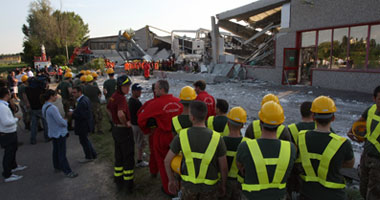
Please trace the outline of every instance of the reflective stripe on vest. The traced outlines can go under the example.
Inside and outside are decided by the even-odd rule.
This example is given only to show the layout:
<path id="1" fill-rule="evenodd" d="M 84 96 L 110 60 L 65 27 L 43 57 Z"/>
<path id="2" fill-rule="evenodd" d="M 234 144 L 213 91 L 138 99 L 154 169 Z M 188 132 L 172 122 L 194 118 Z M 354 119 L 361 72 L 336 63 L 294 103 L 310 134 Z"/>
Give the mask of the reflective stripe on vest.
<path id="1" fill-rule="evenodd" d="M 179 121 L 179 120 L 178 116 L 176 116 L 172 118 L 172 123 L 176 132 L 177 132 L 177 134 L 183 129 Z"/>
<path id="2" fill-rule="evenodd" d="M 262 133 L 260 124 L 260 120 L 255 120 L 252 122 L 252 126 L 254 135 L 254 139 L 258 139 L 261 138 Z M 277 139 L 279 139 L 285 127 L 285 126 L 281 124 L 282 125 L 278 126 L 276 133 L 277 137 Z"/>
<path id="3" fill-rule="evenodd" d="M 377 107 L 375 103 L 369 110 L 367 116 L 366 129 L 367 131 L 366 136 L 367 140 L 375 146 L 378 151 L 379 153 L 380 151 L 380 144 L 377 139 L 379 138 L 380 134 L 380 116 L 376 115 L 375 113 L 377 109 Z M 373 121 L 377 121 L 379 123 L 371 133 L 371 125 Z"/>
<path id="4" fill-rule="evenodd" d="M 228 173 L 228 177 L 235 178 L 239 177 L 238 176 L 238 171 L 239 171 L 236 164 L 236 156 L 237 152 L 235 151 L 227 151 L 227 157 L 232 157 L 233 159 L 230 169 Z M 249 138 L 243 137 L 240 143 L 242 143 L 242 142 L 250 140 Z"/>
<path id="5" fill-rule="evenodd" d="M 187 169 L 188 175 L 181 174 L 182 180 L 190 182 L 196 184 L 202 184 L 213 185 L 218 182 L 219 178 L 214 180 L 206 179 L 206 175 L 208 170 L 208 167 L 215 153 L 220 140 L 220 134 L 214 131 L 213 132 L 210 142 L 205 152 L 206 153 L 202 153 L 192 152 L 189 142 L 188 135 L 188 129 L 183 129 L 179 134 L 180 142 L 182 151 L 184 156 Z M 194 164 L 194 158 L 201 159 L 200 170 L 199 168 L 199 173 L 196 177 L 196 172 Z"/>
<path id="6" fill-rule="evenodd" d="M 293 123 L 293 124 L 288 125 L 289 130 L 293 138 L 293 140 L 296 145 L 298 144 L 298 137 L 299 131 L 296 125 L 296 124 Z"/>
<path id="7" fill-rule="evenodd" d="M 286 141 L 281 141 L 280 153 L 278 158 L 264 158 L 261 151 L 259 146 L 257 140 L 251 140 L 246 142 L 253 160 L 256 169 L 256 173 L 258 178 L 258 184 L 250 184 L 242 183 L 242 190 L 250 192 L 253 191 L 258 191 L 273 188 L 278 189 L 282 189 L 286 187 L 286 180 L 283 180 L 289 165 L 291 154 L 291 146 L 290 142 Z M 276 167 L 273 179 L 270 183 L 269 181 L 267 169 L 267 165 L 276 165 Z"/>
<path id="8" fill-rule="evenodd" d="M 209 116 L 207 120 L 207 127 L 212 130 L 215 131 L 213 124 L 214 122 L 215 116 Z M 229 134 L 229 129 L 228 124 L 227 122 L 224 128 L 223 132 L 217 132 L 221 134 L 221 136 L 228 136 Z"/>
<path id="9" fill-rule="evenodd" d="M 331 140 L 325 149 L 322 154 L 312 153 L 308 152 L 306 142 L 306 138 L 307 130 L 302 130 L 299 134 L 298 138 L 300 155 L 302 166 L 304 170 L 306 175 L 301 175 L 302 179 L 307 182 L 317 182 L 324 186 L 324 187 L 334 189 L 338 189 L 345 188 L 346 185 L 343 183 L 339 183 L 327 181 L 327 176 L 330 163 L 332 159 L 346 139 L 333 133 L 328 134 L 332 138 Z M 317 175 L 314 170 L 311 161 L 311 159 L 319 160 Z"/>

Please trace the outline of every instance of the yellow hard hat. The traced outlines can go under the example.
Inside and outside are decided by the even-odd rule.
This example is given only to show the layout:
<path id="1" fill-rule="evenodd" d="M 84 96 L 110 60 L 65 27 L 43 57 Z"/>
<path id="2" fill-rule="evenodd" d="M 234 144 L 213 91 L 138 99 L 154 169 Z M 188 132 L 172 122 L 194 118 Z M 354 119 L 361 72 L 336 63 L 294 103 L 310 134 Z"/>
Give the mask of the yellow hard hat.
<path id="1" fill-rule="evenodd" d="M 240 106 L 236 107 L 233 107 L 229 112 L 227 115 L 227 118 L 233 121 L 241 123 L 245 123 L 247 120 L 247 115 L 246 111 L 241 107 Z"/>
<path id="2" fill-rule="evenodd" d="M 115 71 L 111 68 L 108 68 L 106 72 L 108 74 L 113 74 L 114 72 Z"/>
<path id="3" fill-rule="evenodd" d="M 331 113 L 335 113 L 337 109 L 336 110 L 335 102 L 330 98 L 326 96 L 318 96 L 312 103 L 311 112 L 316 113 L 324 114 Z"/>
<path id="4" fill-rule="evenodd" d="M 86 75 L 90 75 L 91 73 L 91 71 L 90 70 L 86 70 L 85 73 Z"/>
<path id="5" fill-rule="evenodd" d="M 69 67 L 68 69 L 67 67 L 66 72 L 71 72 L 72 71 Z"/>
<path id="6" fill-rule="evenodd" d="M 91 75 L 87 75 L 86 78 L 86 82 L 90 82 L 93 81 L 93 76 Z"/>
<path id="7" fill-rule="evenodd" d="M 269 101 L 263 104 L 259 113 L 259 117 L 262 122 L 268 125 L 272 125 L 274 126 L 279 125 L 283 123 L 285 119 L 283 109 L 281 105 L 273 101 Z"/>
<path id="8" fill-rule="evenodd" d="M 86 82 L 87 78 L 87 75 L 82 75 L 80 78 L 81 83 L 82 82 Z"/>
<path id="9" fill-rule="evenodd" d="M 92 78 L 97 78 L 98 76 L 99 75 L 95 72 L 93 72 L 90 74 L 94 77 Z"/>
<path id="10" fill-rule="evenodd" d="M 265 95 L 262 99 L 261 106 L 267 102 L 272 101 L 276 102 L 276 103 L 280 104 L 279 99 L 276 95 L 270 93 L 270 94 Z"/>
<path id="11" fill-rule="evenodd" d="M 26 82 L 28 80 L 28 76 L 27 75 L 23 75 L 21 78 L 22 83 L 23 82 Z"/>
<path id="12" fill-rule="evenodd" d="M 357 139 L 357 140 L 361 142 L 365 141 L 365 136 L 367 131 L 366 128 L 366 121 L 357 121 L 353 124 L 352 128 L 352 132 Z"/>
<path id="13" fill-rule="evenodd" d="M 183 156 L 181 155 L 177 155 L 172 159 L 171 164 L 171 169 L 176 173 L 180 175 L 181 175 L 181 163 Z"/>
<path id="14" fill-rule="evenodd" d="M 64 74 L 64 78 L 72 78 L 72 73 L 71 72 L 67 72 Z"/>
<path id="15" fill-rule="evenodd" d="M 85 70 L 81 70 L 80 73 L 80 74 L 84 75 L 86 73 Z"/>
<path id="16" fill-rule="evenodd" d="M 195 100 L 197 96 L 195 91 L 192 87 L 188 86 L 186 86 L 182 88 L 180 92 L 179 98 L 184 101 L 190 101 Z"/>

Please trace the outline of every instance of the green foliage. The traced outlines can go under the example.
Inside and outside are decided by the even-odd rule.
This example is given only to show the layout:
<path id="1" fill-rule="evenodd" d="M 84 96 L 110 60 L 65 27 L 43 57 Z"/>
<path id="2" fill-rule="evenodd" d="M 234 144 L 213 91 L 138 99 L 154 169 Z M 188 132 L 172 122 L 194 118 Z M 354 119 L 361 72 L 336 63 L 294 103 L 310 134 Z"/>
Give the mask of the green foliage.
<path id="1" fill-rule="evenodd" d="M 99 69 L 100 71 L 104 71 L 105 67 L 105 62 L 103 58 L 96 58 L 92 60 L 90 61 L 92 62 L 87 63 L 85 66 L 85 67 L 90 69 L 97 70 Z"/>
<path id="2" fill-rule="evenodd" d="M 50 0 L 36 0 L 30 4 L 29 14 L 27 18 L 27 24 L 22 25 L 22 30 L 25 36 L 24 47 L 24 53 L 23 60 L 28 63 L 32 64 L 34 56 L 40 56 L 41 54 L 40 50 L 42 43 L 45 47 L 47 56 L 54 58 L 57 55 L 66 55 L 66 45 L 68 49 L 68 55 L 72 52 L 75 47 L 79 47 L 88 37 L 89 30 L 88 29 L 88 25 L 84 23 L 81 17 L 73 12 L 63 12 L 53 9 L 50 4 Z"/>
<path id="3" fill-rule="evenodd" d="M 61 65 L 65 65 L 66 61 L 66 56 L 62 55 L 57 55 L 52 59 L 52 63 L 53 65 L 57 65 L 59 66 Z"/>

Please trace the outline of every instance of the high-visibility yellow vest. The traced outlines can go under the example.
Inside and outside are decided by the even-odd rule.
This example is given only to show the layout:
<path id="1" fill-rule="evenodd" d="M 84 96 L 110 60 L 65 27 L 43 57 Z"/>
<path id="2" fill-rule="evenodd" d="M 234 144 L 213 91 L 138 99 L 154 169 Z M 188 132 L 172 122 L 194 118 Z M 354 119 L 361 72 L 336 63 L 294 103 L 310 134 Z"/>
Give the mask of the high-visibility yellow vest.
<path id="1" fill-rule="evenodd" d="M 189 142 L 188 135 L 188 129 L 183 129 L 179 134 L 180 142 L 182 151 L 184 156 L 187 169 L 187 175 L 182 174 L 181 176 L 182 180 L 190 182 L 196 184 L 202 184 L 213 185 L 218 182 L 219 178 L 213 180 L 206 178 L 208 167 L 215 153 L 220 140 L 220 134 L 214 131 L 213 132 L 209 145 L 204 153 L 192 152 Z M 194 164 L 194 159 L 201 159 L 200 169 L 198 174 L 196 176 L 196 172 Z"/>
<path id="2" fill-rule="evenodd" d="M 239 171 L 236 164 L 236 156 L 237 152 L 235 151 L 227 151 L 227 157 L 232 157 L 233 160 L 228 173 L 228 177 L 235 178 L 239 177 L 238 176 L 238 171 Z M 249 138 L 243 137 L 241 141 L 241 143 L 245 141 L 247 141 L 251 139 Z"/>
<path id="3" fill-rule="evenodd" d="M 380 151 L 380 144 L 377 139 L 379 138 L 380 134 L 380 116 L 376 115 L 375 113 L 377 109 L 376 103 L 375 105 L 374 103 L 368 111 L 367 117 L 366 128 L 367 131 L 366 136 L 367 140 L 375 146 L 378 151 L 379 153 Z M 373 121 L 377 121 L 378 123 L 378 124 L 372 132 L 371 129 L 371 125 Z"/>
<path id="4" fill-rule="evenodd" d="M 268 189 L 285 189 L 287 180 L 284 180 L 285 175 L 288 168 L 291 156 L 291 146 L 290 142 L 281 140 L 281 145 L 279 154 L 279 158 L 264 158 L 261 151 L 256 139 L 250 140 L 246 142 L 255 165 L 257 177 L 258 177 L 258 184 L 252 184 L 242 183 L 242 190 L 250 192 L 254 191 L 258 191 Z M 276 168 L 273 179 L 269 183 L 269 179 L 266 165 L 276 165 Z"/>
<path id="5" fill-rule="evenodd" d="M 178 133 L 183 129 L 179 121 L 178 116 L 176 116 L 172 118 L 172 123 L 176 132 Z"/>
<path id="6" fill-rule="evenodd" d="M 288 125 L 289 130 L 291 134 L 296 145 L 298 144 L 298 139 L 299 131 L 295 123 Z M 315 124 L 315 129 L 316 127 L 316 122 Z"/>
<path id="7" fill-rule="evenodd" d="M 332 138 L 331 140 L 325 149 L 322 154 L 312 153 L 308 152 L 306 142 L 306 138 L 307 130 L 304 130 L 299 133 L 298 137 L 300 157 L 303 168 L 305 172 L 305 175 L 301 175 L 302 179 L 307 182 L 317 182 L 327 188 L 336 189 L 340 189 L 345 188 L 346 185 L 343 183 L 332 182 L 327 180 L 328 171 L 330 163 L 332 159 L 342 145 L 346 140 L 346 138 L 337 135 L 333 133 L 328 134 Z M 319 163 L 317 172 L 314 171 L 311 161 L 311 159 L 319 160 Z"/>
<path id="8" fill-rule="evenodd" d="M 207 120 L 207 127 L 212 130 L 215 131 L 214 128 L 213 124 L 215 117 L 216 116 L 209 116 Z M 229 128 L 227 122 L 225 126 L 225 127 L 223 131 L 224 132 L 218 132 L 222 135 L 220 136 L 228 136 L 229 134 Z"/>
<path id="9" fill-rule="evenodd" d="M 262 133 L 260 124 L 260 120 L 254 120 L 252 123 L 253 131 L 255 140 L 256 139 L 262 138 L 261 137 Z M 276 132 L 277 136 L 277 139 L 279 139 L 285 127 L 284 125 L 280 125 L 280 127 L 279 125 Z"/>

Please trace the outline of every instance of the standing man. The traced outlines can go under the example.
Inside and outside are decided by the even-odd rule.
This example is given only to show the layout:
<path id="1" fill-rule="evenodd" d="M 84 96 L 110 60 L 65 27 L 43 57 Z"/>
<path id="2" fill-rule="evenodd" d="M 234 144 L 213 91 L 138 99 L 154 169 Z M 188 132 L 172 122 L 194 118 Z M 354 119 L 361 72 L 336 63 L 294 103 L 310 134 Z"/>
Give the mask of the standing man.
<path id="1" fill-rule="evenodd" d="M 117 90 L 112 96 L 109 100 L 107 107 L 108 113 L 112 116 L 112 120 L 114 124 L 114 128 L 112 130 L 112 135 L 114 140 L 115 154 L 114 179 L 116 183 L 119 190 L 125 187 L 130 194 L 133 190 L 134 166 L 135 162 L 134 157 L 134 140 L 131 121 L 130 113 L 125 95 L 129 93 L 130 86 L 132 82 L 130 78 L 126 75 L 123 75 L 117 78 Z"/>
<path id="2" fill-rule="evenodd" d="M 223 136 L 228 136 L 229 134 L 229 130 L 227 122 L 228 121 L 227 114 L 229 106 L 228 102 L 226 100 L 222 99 L 217 99 L 216 108 L 216 116 L 212 116 L 208 117 L 207 122 L 207 127 L 214 131 L 218 132 Z"/>
<path id="3" fill-rule="evenodd" d="M 378 141 L 379 140 L 380 130 L 379 126 L 380 122 L 380 86 L 377 86 L 374 90 L 373 95 L 373 99 L 375 103 L 366 109 L 363 113 L 361 117 L 358 121 L 365 121 L 367 128 L 366 138 L 363 152 L 361 156 L 360 165 L 360 192 L 363 198 L 370 200 L 380 199 L 380 190 L 379 186 L 380 174 L 380 145 Z M 352 129 L 351 128 L 347 134 L 353 140 L 359 142 L 352 133 Z"/>
<path id="4" fill-rule="evenodd" d="M 15 76 L 15 71 L 11 70 L 13 71 L 10 71 L 8 77 L 7 76 L 8 82 L 8 87 L 10 90 L 12 97 L 13 98 L 17 100 L 18 100 L 17 96 L 18 90 L 18 86 L 17 88 L 18 82 L 18 81 L 16 77 Z"/>
<path id="5" fill-rule="evenodd" d="M 176 98 L 172 94 L 168 94 L 169 90 L 169 85 L 168 81 L 164 80 L 160 80 L 155 83 L 155 93 L 157 98 L 148 104 L 141 112 L 138 116 L 138 123 L 141 129 L 148 127 L 152 120 L 156 125 L 153 141 L 154 145 L 155 158 L 159 169 L 161 179 L 164 193 L 172 197 L 174 194 L 169 192 L 168 187 L 168 178 L 165 170 L 164 161 L 166 155 L 169 150 L 171 142 L 173 138 L 171 122 L 172 118 L 182 113 L 183 107 L 184 106 L 180 103 L 180 99 Z"/>
<path id="6" fill-rule="evenodd" d="M 68 115 L 69 111 L 69 109 L 74 107 L 75 103 L 72 96 L 71 97 L 72 89 L 72 83 L 71 85 L 72 77 L 72 73 L 70 72 L 66 72 L 64 75 L 64 81 L 60 82 L 56 89 L 56 92 L 61 96 L 62 100 L 63 109 L 65 114 L 65 118 L 69 119 L 68 120 L 68 126 L 69 130 L 72 130 L 72 120 L 71 116 Z"/>
<path id="7" fill-rule="evenodd" d="M 102 122 L 102 115 L 100 107 L 100 102 L 101 92 L 98 86 L 93 84 L 94 82 L 93 76 L 91 75 L 87 75 L 86 79 L 87 85 L 84 86 L 84 90 L 83 91 L 84 95 L 88 97 L 91 102 L 91 109 L 93 116 L 95 127 L 95 132 L 99 134 L 103 134 L 101 120 Z"/>
<path id="8" fill-rule="evenodd" d="M 73 97 L 76 99 L 77 103 L 76 109 L 72 112 L 72 116 L 75 121 L 74 126 L 74 130 L 75 134 L 79 136 L 80 145 L 81 144 L 85 154 L 85 158 L 79 161 L 82 163 L 90 162 L 97 158 L 97 154 L 88 138 L 88 134 L 93 131 L 94 127 L 93 116 L 91 110 L 91 103 L 88 97 L 84 96 L 82 90 L 81 86 L 77 86 L 73 88 L 72 93 Z"/>
<path id="9" fill-rule="evenodd" d="M 112 68 L 108 68 L 106 72 L 108 74 L 109 78 L 109 79 L 104 82 L 103 87 L 103 94 L 104 94 L 107 101 L 107 103 L 109 99 L 113 94 L 116 90 L 117 81 L 116 80 L 114 77 L 114 70 Z"/>
<path id="10" fill-rule="evenodd" d="M 344 189 L 346 186 L 344 178 L 339 171 L 342 168 L 352 168 L 355 162 L 351 143 L 345 138 L 331 132 L 330 127 L 335 118 L 334 114 L 337 110 L 334 102 L 331 98 L 324 96 L 318 96 L 312 103 L 311 111 L 317 126 L 315 130 L 305 130 L 300 132 L 298 138 L 298 143 L 299 155 L 302 166 L 302 172 L 300 175 L 302 182 L 300 190 L 301 199 L 312 200 L 328 199 L 335 200 L 343 200 L 347 198 L 346 193 Z"/>
<path id="11" fill-rule="evenodd" d="M 205 91 L 206 87 L 206 82 L 203 80 L 198 80 L 193 84 L 196 92 L 197 93 L 197 97 L 196 100 L 202 101 L 206 103 L 208 111 L 207 117 L 216 115 L 215 110 L 215 101 L 214 97 L 209 94 Z"/>
<path id="12" fill-rule="evenodd" d="M 316 124 L 314 121 L 312 113 L 310 110 L 312 105 L 312 102 L 308 101 L 306 101 L 301 104 L 300 108 L 301 118 L 302 116 L 301 122 L 300 122 L 296 124 L 295 123 L 288 125 L 288 128 L 290 132 L 292 137 L 292 141 L 297 145 L 298 141 L 298 135 L 300 131 L 305 130 L 312 130 L 316 128 Z"/>
<path id="13" fill-rule="evenodd" d="M 23 120 L 25 127 L 25 129 L 30 130 L 30 111 L 27 107 L 27 97 L 25 91 L 25 90 L 28 85 L 28 77 L 27 75 L 23 75 L 21 79 L 22 83 L 18 86 L 20 102 L 20 107 L 22 112 Z"/>
<path id="14" fill-rule="evenodd" d="M 262 133 L 261 138 L 251 140 L 241 143 L 238 147 L 236 158 L 236 162 L 237 166 L 244 177 L 244 180 L 242 184 L 242 189 L 244 196 L 248 199 L 270 199 L 283 200 L 286 196 L 286 182 L 292 170 L 296 157 L 296 147 L 290 142 L 277 139 L 276 131 L 285 119 L 282 107 L 278 104 L 272 101 L 269 101 L 262 106 L 259 112 L 259 117 L 262 124 Z"/>
<path id="15" fill-rule="evenodd" d="M 142 103 L 140 102 L 139 98 L 141 95 L 142 87 L 137 83 L 136 83 L 132 85 L 132 95 L 129 100 L 128 102 L 128 106 L 130 110 L 130 113 L 132 126 L 134 138 L 135 143 L 137 147 L 137 160 L 136 167 L 145 167 L 149 165 L 149 163 L 145 161 L 142 160 L 143 154 L 143 149 L 145 148 L 146 144 L 146 143 L 143 132 L 142 131 L 139 127 L 137 122 L 138 117 L 137 114 L 138 110 L 142 107 Z"/>
<path id="16" fill-rule="evenodd" d="M 192 126 L 192 122 L 190 121 L 189 114 L 189 104 L 196 99 L 196 94 L 195 90 L 191 87 L 190 86 L 186 86 L 181 89 L 181 91 L 179 97 L 181 100 L 180 102 L 183 106 L 183 112 L 179 115 L 172 118 L 172 131 L 174 135 L 175 135 L 179 134 L 182 129 L 188 128 Z"/>
<path id="17" fill-rule="evenodd" d="M 207 107 L 205 103 L 200 101 L 194 101 L 190 103 L 190 120 L 192 121 L 193 127 L 182 130 L 178 135 L 176 135 L 171 144 L 165 160 L 165 165 L 169 180 L 169 193 L 176 194 L 179 189 L 179 183 L 174 177 L 171 168 L 171 163 L 174 157 L 182 151 L 184 160 L 181 163 L 181 188 L 182 194 L 181 199 L 185 200 L 202 199 L 218 200 L 218 185 L 219 177 L 221 174 L 220 195 L 224 197 L 227 178 L 227 167 L 226 148 L 224 142 L 219 133 L 216 132 L 209 129 L 205 126 L 205 122 L 207 113 Z"/>
<path id="18" fill-rule="evenodd" d="M 13 172 L 24 170 L 26 166 L 17 165 L 16 160 L 16 154 L 18 141 L 17 140 L 17 131 L 16 133 L 17 125 L 17 121 L 22 117 L 14 117 L 9 107 L 8 101 L 11 99 L 11 95 L 8 89 L 4 87 L 0 87 L 0 112 L 2 115 L 0 118 L 0 146 L 4 148 L 3 167 L 3 172 L 2 174 L 4 178 L 4 182 L 9 182 L 16 181 L 22 178 L 24 176 L 13 174 Z"/>

